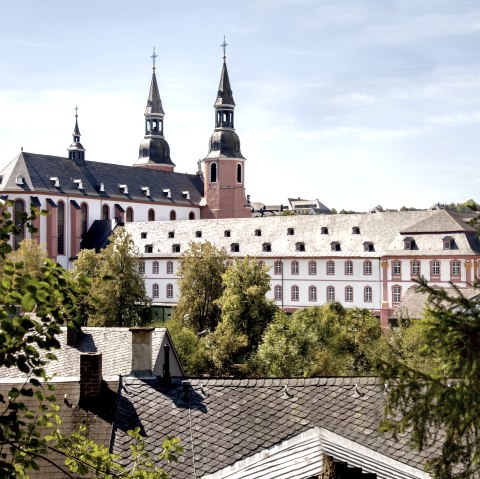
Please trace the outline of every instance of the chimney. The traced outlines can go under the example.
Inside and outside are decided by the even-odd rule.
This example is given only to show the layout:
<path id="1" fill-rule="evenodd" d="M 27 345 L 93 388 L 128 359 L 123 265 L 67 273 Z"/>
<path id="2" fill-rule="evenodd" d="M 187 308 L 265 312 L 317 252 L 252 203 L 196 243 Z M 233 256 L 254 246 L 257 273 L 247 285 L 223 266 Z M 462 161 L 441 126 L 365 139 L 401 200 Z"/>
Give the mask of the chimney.
<path id="1" fill-rule="evenodd" d="M 166 344 L 164 346 L 164 359 L 163 370 L 162 383 L 165 385 L 169 385 L 171 381 L 170 364 L 170 345 Z"/>
<path id="2" fill-rule="evenodd" d="M 80 356 L 80 400 L 85 399 L 92 399 L 97 397 L 100 393 L 102 381 L 102 353 L 95 352 L 91 353 L 82 353 Z"/>
<path id="3" fill-rule="evenodd" d="M 149 377 L 153 376 L 152 367 L 152 333 L 155 328 L 139 327 L 133 327 L 129 329 L 132 334 L 132 368 L 131 375 L 138 377 L 143 377 L 145 376 Z"/>
<path id="4" fill-rule="evenodd" d="M 77 331 L 73 328 L 69 326 L 67 326 L 67 332 L 66 330 L 67 336 L 67 345 L 72 346 L 76 345 L 77 343 L 77 339 L 78 335 Z"/>

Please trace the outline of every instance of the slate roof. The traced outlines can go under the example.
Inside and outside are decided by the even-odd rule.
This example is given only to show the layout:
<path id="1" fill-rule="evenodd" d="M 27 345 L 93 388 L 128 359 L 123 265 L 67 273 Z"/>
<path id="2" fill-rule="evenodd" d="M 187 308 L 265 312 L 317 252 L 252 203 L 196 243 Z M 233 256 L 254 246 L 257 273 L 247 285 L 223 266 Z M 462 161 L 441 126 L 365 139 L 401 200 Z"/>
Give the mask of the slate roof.
<path id="1" fill-rule="evenodd" d="M 62 328 L 62 332 L 57 337 L 60 343 L 60 349 L 52 351 L 57 357 L 58 361 L 48 361 L 45 368 L 48 375 L 55 375 L 59 377 L 80 376 L 80 354 L 88 352 L 101 352 L 103 357 L 102 366 L 103 377 L 109 377 L 130 374 L 132 362 L 132 334 L 128 328 L 110 327 L 83 327 L 76 344 L 72 346 L 67 345 L 67 337 L 66 328 Z M 157 364 L 158 356 L 163 359 L 162 343 L 168 334 L 166 328 L 155 328 L 152 334 L 152 369 L 158 374 L 162 374 L 162 364 Z M 19 371 L 15 368 L 1 368 L 0 373 L 0 378 L 19 377 Z M 179 362 L 172 341 L 168 339 L 171 349 L 171 363 L 175 360 Z"/>
<path id="2" fill-rule="evenodd" d="M 34 192 L 55 195 L 60 194 L 123 200 L 137 200 L 155 203 L 186 205 L 198 205 L 203 195 L 203 178 L 199 175 L 173 172 L 90 161 L 86 161 L 84 166 L 77 165 L 74 160 L 62 157 L 22 152 L 0 172 L 2 179 L 0 186 L 0 191 L 4 192 L 27 193 Z M 16 176 L 21 176 L 25 178 L 24 185 L 16 185 Z M 142 191 L 141 187 L 149 187 L 151 194 L 147 197 Z M 127 185 L 129 194 L 124 194 L 119 184 Z M 58 177 L 60 186 L 55 187 L 51 177 Z M 77 179 L 82 181 L 83 190 L 79 188 L 73 181 Z M 166 195 L 163 189 L 169 189 L 171 193 L 170 199 Z M 186 199 L 183 191 L 190 191 L 190 199 Z M 101 182 L 104 186 L 104 192 L 100 191 Z"/>
<path id="3" fill-rule="evenodd" d="M 394 440 L 390 435 L 378 433 L 379 422 L 382 416 L 384 403 L 384 385 L 375 378 L 342 378 L 281 379 L 192 379 L 190 391 L 186 393 L 179 382 L 163 388 L 157 381 L 143 381 L 133 378 L 124 378 L 119 392 L 113 436 L 113 452 L 128 454 L 129 440 L 124 431 L 140 425 L 145 435 L 147 451 L 154 455 L 160 452 L 162 439 L 167 435 L 179 437 L 185 450 L 178 462 L 166 466 L 167 471 L 178 479 L 197 477 L 220 470 L 238 461 L 265 450 L 314 427 L 322 427 L 397 461 L 420 469 L 433 451 L 413 452 L 408 445 L 408 438 L 403 434 Z M 362 396 L 355 395 L 356 383 Z M 128 458 L 123 462 L 128 465 Z"/>
<path id="4" fill-rule="evenodd" d="M 153 253 L 144 254 L 145 257 L 177 256 L 187 249 L 190 242 L 198 242 L 209 241 L 225 249 L 231 257 L 242 257 L 248 255 L 256 257 L 360 257 L 405 256 L 412 257 L 433 254 L 437 256 L 468 255 L 476 255 L 480 253 L 480 246 L 471 227 L 458 221 L 459 216 L 450 212 L 425 210 L 421 211 L 393 212 L 341 215 L 312 215 L 276 216 L 234 219 L 198 220 L 170 222 L 139 222 L 126 224 L 126 228 L 142 252 L 145 245 L 153 245 Z M 405 229 L 425 220 L 436 223 L 438 231 L 425 234 L 408 234 L 415 238 L 416 250 L 404 250 Z M 452 221 L 457 224 L 457 232 L 449 233 L 454 241 L 455 250 L 443 250 L 443 231 L 451 231 Z M 340 242 L 341 251 L 332 251 L 331 242 Z M 239 244 L 239 253 L 231 253 L 231 246 L 234 242 Z M 373 251 L 365 251 L 364 242 L 373 242 Z M 263 252 L 263 243 L 271 244 L 271 252 Z M 172 253 L 173 244 L 180 244 L 180 253 Z M 304 243 L 305 251 L 298 251 L 297 243 Z M 359 234 L 353 234 L 353 227 L 359 227 Z M 328 228 L 328 234 L 322 234 L 322 227 Z M 146 238 L 141 238 L 141 232 L 147 233 Z M 293 229 L 293 234 L 287 234 L 287 229 Z M 170 231 L 174 231 L 174 238 L 169 237 Z M 225 236 L 225 230 L 230 231 L 230 236 Z M 197 231 L 201 231 L 201 238 L 197 237 Z M 255 234 L 256 230 L 260 230 L 260 237 Z"/>
<path id="5" fill-rule="evenodd" d="M 416 234 L 433 233 L 476 232 L 475 228 L 466 222 L 473 217 L 469 214 L 464 214 L 456 212 L 444 210 L 439 210 L 436 214 L 428 217 L 408 227 L 402 231 L 402 234 Z"/>

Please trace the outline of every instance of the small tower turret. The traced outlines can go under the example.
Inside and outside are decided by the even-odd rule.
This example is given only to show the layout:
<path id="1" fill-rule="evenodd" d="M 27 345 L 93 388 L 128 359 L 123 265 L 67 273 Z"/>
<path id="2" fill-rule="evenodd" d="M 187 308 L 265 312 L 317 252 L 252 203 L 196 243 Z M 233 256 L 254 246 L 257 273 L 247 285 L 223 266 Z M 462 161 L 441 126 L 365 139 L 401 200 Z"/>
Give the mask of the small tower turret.
<path id="1" fill-rule="evenodd" d="M 155 61 L 157 57 L 154 47 L 153 55 L 151 57 L 153 61 L 153 70 L 151 83 L 145 111 L 145 135 L 139 149 L 139 157 L 134 166 L 171 171 L 173 171 L 175 166 L 170 157 L 170 149 L 168 144 L 164 137 L 164 119 L 165 113 L 163 109 L 158 87 L 155 70 L 156 70 Z"/>
<path id="2" fill-rule="evenodd" d="M 68 149 L 69 155 L 69 159 L 73 160 L 77 165 L 82 166 L 85 164 L 85 150 L 83 146 L 80 141 L 81 135 L 78 125 L 78 108 L 76 105 L 75 110 L 75 125 L 74 130 L 72 134 L 73 138 L 73 142 Z"/>

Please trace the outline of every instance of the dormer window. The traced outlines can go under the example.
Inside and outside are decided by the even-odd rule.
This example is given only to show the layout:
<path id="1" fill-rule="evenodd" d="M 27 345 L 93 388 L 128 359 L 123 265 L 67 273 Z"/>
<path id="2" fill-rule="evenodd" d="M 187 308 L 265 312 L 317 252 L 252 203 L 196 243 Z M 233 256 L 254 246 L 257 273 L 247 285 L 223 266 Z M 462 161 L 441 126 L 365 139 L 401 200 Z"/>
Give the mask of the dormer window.
<path id="1" fill-rule="evenodd" d="M 189 200 L 190 198 L 190 192 L 188 191 L 182 191 L 182 195 L 183 195 L 185 199 Z"/>
<path id="2" fill-rule="evenodd" d="M 449 236 L 447 236 L 443 238 L 443 249 L 446 250 L 454 249 L 454 241 L 453 237 Z"/>
<path id="3" fill-rule="evenodd" d="M 180 253 L 180 244 L 176 244 L 172 245 L 172 252 L 175 253 Z"/>
<path id="4" fill-rule="evenodd" d="M 271 252 L 271 243 L 263 243 L 262 247 L 262 251 L 265 252 Z"/>
<path id="5" fill-rule="evenodd" d="M 141 239 L 146 239 L 147 237 L 147 233 L 145 232 L 141 232 L 140 235 Z"/>
<path id="6" fill-rule="evenodd" d="M 331 245 L 331 251 L 341 251 L 341 246 L 340 242 L 334 241 L 330 243 Z"/>
<path id="7" fill-rule="evenodd" d="M 321 227 L 321 234 L 329 234 L 329 232 L 328 227 Z"/>
<path id="8" fill-rule="evenodd" d="M 360 234 L 360 227 L 358 226 L 354 226 L 352 229 L 352 234 Z"/>
<path id="9" fill-rule="evenodd" d="M 163 189 L 163 193 L 165 197 L 170 198 L 171 198 L 171 190 L 169 189 Z"/>
<path id="10" fill-rule="evenodd" d="M 225 230 L 224 233 L 224 237 L 230 237 L 231 235 L 231 231 L 229 230 Z"/>
<path id="11" fill-rule="evenodd" d="M 100 192 L 104 192 L 105 191 L 105 187 L 103 182 L 96 185 L 96 186 Z"/>
<path id="12" fill-rule="evenodd" d="M 145 253 L 153 253 L 153 245 L 149 244 L 150 245 L 145 245 L 145 250 L 144 248 Z"/>
<path id="13" fill-rule="evenodd" d="M 256 229 L 255 232 L 255 236 L 259 236 L 258 237 L 262 235 L 261 229 Z"/>
<path id="14" fill-rule="evenodd" d="M 149 197 L 151 195 L 150 190 L 150 188 L 146 186 L 142 187 L 141 188 L 142 192 L 146 195 L 145 196 Z"/>
<path id="15" fill-rule="evenodd" d="M 168 238 L 174 238 L 175 236 L 175 235 L 174 231 L 169 231 L 168 234 Z"/>
<path id="16" fill-rule="evenodd" d="M 374 243 L 372 242 L 365 242 L 363 243 L 364 249 L 364 251 L 368 252 L 372 252 L 375 251 L 374 247 Z"/>
<path id="17" fill-rule="evenodd" d="M 83 183 L 81 179 L 75 179 L 73 180 L 74 184 L 76 184 L 78 189 L 82 190 L 83 188 Z"/>
<path id="18" fill-rule="evenodd" d="M 60 181 L 58 177 L 50 177 L 50 180 L 53 184 L 53 186 L 58 188 L 60 185 Z M 17 177 L 17 180 L 20 178 L 22 178 L 22 182 L 18 183 L 18 180 L 17 183 L 18 184 L 22 184 L 23 182 L 23 177 Z"/>
<path id="19" fill-rule="evenodd" d="M 118 184 L 118 187 L 122 190 L 123 194 L 128 194 L 128 185 L 126 184 Z"/>
<path id="20" fill-rule="evenodd" d="M 298 252 L 305 252 L 305 243 L 301 242 L 299 242 L 295 245 L 297 253 Z"/>
<path id="21" fill-rule="evenodd" d="M 287 235 L 294 235 L 294 228 L 287 228 Z"/>
<path id="22" fill-rule="evenodd" d="M 237 243 L 232 243 L 231 246 L 231 252 L 238 252 L 240 251 L 239 244 Z"/>
<path id="23" fill-rule="evenodd" d="M 415 241 L 414 238 L 410 237 L 406 237 L 403 241 L 404 241 L 404 249 L 407 250 L 412 250 L 416 249 Z"/>
<path id="24" fill-rule="evenodd" d="M 196 231 L 195 235 L 197 238 L 201 238 L 202 236 L 202 231 Z"/>

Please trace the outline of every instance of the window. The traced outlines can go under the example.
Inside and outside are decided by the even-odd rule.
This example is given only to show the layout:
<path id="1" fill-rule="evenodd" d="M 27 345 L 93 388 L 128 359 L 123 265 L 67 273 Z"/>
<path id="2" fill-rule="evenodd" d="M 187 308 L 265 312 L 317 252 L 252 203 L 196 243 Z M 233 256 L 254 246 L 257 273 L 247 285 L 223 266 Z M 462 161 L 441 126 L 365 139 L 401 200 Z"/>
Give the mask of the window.
<path id="1" fill-rule="evenodd" d="M 327 289 L 327 301 L 330 302 L 334 302 L 335 300 L 335 288 L 332 286 L 328 286 Z"/>
<path id="2" fill-rule="evenodd" d="M 271 252 L 271 244 L 269 243 L 263 243 L 262 247 L 262 251 L 267 252 Z"/>
<path id="3" fill-rule="evenodd" d="M 13 208 L 14 208 L 13 216 L 14 221 L 17 226 L 21 225 L 23 221 L 25 213 L 25 202 L 21 199 L 15 200 Z M 13 249 L 16 250 L 19 248 L 19 244 L 25 237 L 25 225 L 23 225 L 20 232 L 14 236 L 14 242 Z"/>
<path id="4" fill-rule="evenodd" d="M 147 237 L 147 233 L 145 232 L 141 232 L 140 236 L 142 240 L 143 239 L 146 239 Z"/>
<path id="5" fill-rule="evenodd" d="M 297 243 L 296 244 L 296 251 L 299 252 L 305 252 L 305 244 L 303 242 L 299 242 Z"/>
<path id="6" fill-rule="evenodd" d="M 105 204 L 102 208 L 102 219 L 104 220 L 108 220 L 109 218 L 109 206 Z"/>
<path id="7" fill-rule="evenodd" d="M 148 221 L 155 221 L 155 211 L 153 209 L 149 209 L 148 212 Z"/>
<path id="8" fill-rule="evenodd" d="M 443 249 L 450 250 L 448 249 L 453 249 L 454 245 L 454 241 L 452 237 L 451 236 L 447 236 L 443 238 Z"/>
<path id="9" fill-rule="evenodd" d="M 309 289 L 309 301 L 312 302 L 316 302 L 317 300 L 317 290 L 316 286 L 310 286 Z"/>
<path id="10" fill-rule="evenodd" d="M 227 260 L 225 263 L 225 265 L 227 268 L 233 265 L 233 262 L 231 260 Z"/>
<path id="11" fill-rule="evenodd" d="M 210 181 L 211 183 L 215 183 L 217 180 L 217 164 L 215 163 L 211 163 L 210 168 Z"/>
<path id="12" fill-rule="evenodd" d="M 154 298 L 158 298 L 159 296 L 159 285 L 155 283 L 152 287 L 152 297 Z"/>
<path id="13" fill-rule="evenodd" d="M 144 250 L 145 253 L 152 253 L 153 251 L 153 245 L 149 244 L 150 245 L 145 245 Z"/>
<path id="14" fill-rule="evenodd" d="M 261 260 L 258 260 L 258 265 L 262 267 L 266 266 L 265 265 L 265 261 Z"/>
<path id="15" fill-rule="evenodd" d="M 392 262 L 392 274 L 395 276 L 400 276 L 401 274 L 401 262 L 397 260 L 396 260 Z"/>
<path id="16" fill-rule="evenodd" d="M 139 273 L 143 275 L 144 273 L 145 275 L 145 262 L 141 261 L 138 264 Z"/>
<path id="17" fill-rule="evenodd" d="M 406 237 L 403 241 L 404 241 L 404 249 L 407 250 L 412 250 L 416 249 L 415 246 L 415 242 L 414 238 L 410 237 Z"/>
<path id="18" fill-rule="evenodd" d="M 287 235 L 294 235 L 294 228 L 287 228 Z"/>
<path id="19" fill-rule="evenodd" d="M 176 244 L 172 245 L 172 252 L 175 253 L 180 253 L 180 244 Z"/>
<path id="20" fill-rule="evenodd" d="M 327 275 L 334 275 L 335 273 L 335 265 L 334 261 L 330 260 L 326 262 L 326 271 Z"/>
<path id="21" fill-rule="evenodd" d="M 195 214 L 194 212 L 190 212 L 189 215 L 189 220 L 195 220 Z"/>
<path id="22" fill-rule="evenodd" d="M 345 301 L 348 302 L 353 302 L 353 287 L 349 286 L 348 285 L 345 289 Z"/>
<path id="23" fill-rule="evenodd" d="M 372 302 L 372 289 L 370 286 L 366 286 L 364 289 L 364 302 Z"/>
<path id="24" fill-rule="evenodd" d="M 152 273 L 154 274 L 158 274 L 159 272 L 159 263 L 158 261 L 154 261 L 152 265 Z"/>
<path id="25" fill-rule="evenodd" d="M 257 236 L 261 236 L 262 234 L 261 229 L 256 229 L 254 235 Z"/>
<path id="26" fill-rule="evenodd" d="M 86 203 L 82 203 L 81 206 L 81 233 L 82 237 L 87 233 L 88 227 L 88 206 Z"/>
<path id="27" fill-rule="evenodd" d="M 292 261 L 291 266 L 291 274 L 294 275 L 298 275 L 299 273 L 299 265 L 298 261 L 294 260 L 296 261 Z"/>
<path id="28" fill-rule="evenodd" d="M 329 232 L 328 227 L 321 227 L 321 234 L 329 234 Z"/>
<path id="29" fill-rule="evenodd" d="M 348 275 L 352 275 L 353 273 L 353 262 L 351 261 L 346 261 L 345 264 L 345 274 Z"/>
<path id="30" fill-rule="evenodd" d="M 401 296 L 402 290 L 401 286 L 397 285 L 394 285 L 392 288 L 392 302 L 395 303 L 399 303 L 401 300 Z"/>
<path id="31" fill-rule="evenodd" d="M 59 255 L 65 255 L 65 205 L 63 201 L 59 201 L 57 209 L 57 232 L 58 236 L 57 241 L 58 247 L 57 251 Z"/>
<path id="32" fill-rule="evenodd" d="M 133 208 L 131 207 L 127 207 L 126 214 L 126 222 L 133 222 L 134 220 Z"/>
<path id="33" fill-rule="evenodd" d="M 166 297 L 169 298 L 173 298 L 173 284 L 167 284 L 166 287 Z"/>
<path id="34" fill-rule="evenodd" d="M 352 228 L 352 234 L 360 234 L 360 227 L 356 226 Z"/>
<path id="35" fill-rule="evenodd" d="M 317 275 L 317 265 L 316 261 L 310 261 L 308 265 L 309 271 L 309 275 Z"/>
<path id="36" fill-rule="evenodd" d="M 283 272 L 283 263 L 280 261 L 278 260 L 274 262 L 274 274 L 282 274 Z"/>
<path id="37" fill-rule="evenodd" d="M 201 238 L 202 236 L 202 231 L 196 231 L 195 235 L 197 238 Z"/>
<path id="38" fill-rule="evenodd" d="M 224 233 L 224 237 L 230 237 L 231 235 L 231 231 L 229 230 L 225 230 Z"/>
<path id="39" fill-rule="evenodd" d="M 175 237 L 175 235 L 174 231 L 169 231 L 168 234 L 168 238 L 170 238 L 171 239 Z"/>
<path id="40" fill-rule="evenodd" d="M 275 285 L 274 290 L 274 299 L 277 301 L 281 301 L 282 299 L 282 287 L 279 285 Z"/>
<path id="41" fill-rule="evenodd" d="M 372 263 L 370 260 L 366 260 L 365 262 L 364 260 L 363 267 L 364 275 L 371 275 L 372 273 Z"/>
<path id="42" fill-rule="evenodd" d="M 460 276 L 461 272 L 461 265 L 460 261 L 456 260 L 452 261 L 451 262 L 451 276 Z"/>
<path id="43" fill-rule="evenodd" d="M 237 243 L 232 243 L 231 246 L 231 252 L 239 252 L 240 248 L 239 250 L 239 244 Z"/>
<path id="44" fill-rule="evenodd" d="M 411 262 L 411 276 L 414 277 L 419 276 L 420 274 L 421 268 L 420 264 L 421 265 L 420 261 L 416 260 L 415 260 Z"/>
<path id="45" fill-rule="evenodd" d="M 169 274 L 173 274 L 173 261 L 167 261 L 166 266 L 166 273 Z"/>
<path id="46" fill-rule="evenodd" d="M 242 166 L 241 164 L 237 164 L 237 182 L 240 183 L 242 182 Z"/>
<path id="47" fill-rule="evenodd" d="M 291 288 L 291 300 L 294 301 L 299 301 L 299 288 L 297 285 L 293 285 Z"/>
<path id="48" fill-rule="evenodd" d="M 331 250 L 334 251 L 341 251 L 341 247 L 339 242 L 331 242 Z"/>
<path id="49" fill-rule="evenodd" d="M 171 221 L 177 220 L 176 219 L 176 214 L 175 210 L 171 210 L 170 213 L 169 217 Z"/>
<path id="50" fill-rule="evenodd" d="M 436 260 L 432 260 L 434 261 L 431 261 L 431 276 L 439 277 L 440 275 L 440 261 Z"/>
<path id="51" fill-rule="evenodd" d="M 365 242 L 363 243 L 364 249 L 364 251 L 369 252 L 373 252 L 375 251 L 374 247 L 374 243 L 372 242 Z"/>

